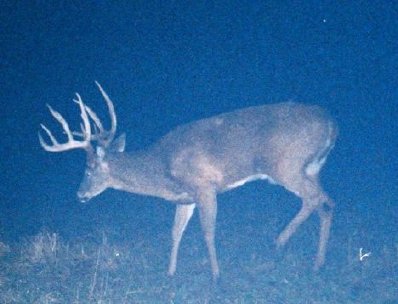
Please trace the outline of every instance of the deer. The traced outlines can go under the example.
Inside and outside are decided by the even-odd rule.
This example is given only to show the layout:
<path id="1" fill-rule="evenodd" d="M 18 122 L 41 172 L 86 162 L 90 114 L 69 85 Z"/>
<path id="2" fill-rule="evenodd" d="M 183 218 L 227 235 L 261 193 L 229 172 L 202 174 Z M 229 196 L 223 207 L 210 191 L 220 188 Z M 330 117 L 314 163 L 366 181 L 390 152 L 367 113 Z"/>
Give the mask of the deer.
<path id="1" fill-rule="evenodd" d="M 337 122 L 320 106 L 289 102 L 253 106 L 195 121 L 177 127 L 149 146 L 134 152 L 125 152 L 126 137 L 125 132 L 115 139 L 117 120 L 113 103 L 100 84 L 95 82 L 107 105 L 111 123 L 110 129 L 106 130 L 98 115 L 84 103 L 78 92 L 74 101 L 78 104 L 82 121 L 79 131 L 71 131 L 68 123 L 61 114 L 48 105 L 49 112 L 61 126 L 68 141 L 60 143 L 43 123 L 41 127 L 47 135 L 46 140 L 38 133 L 40 143 L 43 149 L 49 152 L 60 152 L 76 149 L 82 149 L 86 152 L 87 160 L 84 176 L 77 194 L 80 201 L 85 202 L 97 196 L 109 188 L 147 196 L 157 197 L 176 204 L 175 216 L 171 234 L 172 244 L 167 275 L 172 276 L 176 273 L 178 251 L 183 234 L 197 206 L 199 212 L 200 223 L 208 253 L 213 280 L 218 280 L 220 272 L 216 252 L 215 241 L 217 206 L 217 194 L 233 189 L 255 180 L 266 180 L 270 183 L 280 185 L 300 199 L 302 203 L 300 210 L 276 238 L 277 248 L 284 246 L 302 223 L 315 211 L 319 217 L 319 241 L 314 266 L 317 271 L 324 263 L 332 220 L 334 202 L 322 188 L 319 175 L 329 153 L 334 146 L 338 131 Z"/>

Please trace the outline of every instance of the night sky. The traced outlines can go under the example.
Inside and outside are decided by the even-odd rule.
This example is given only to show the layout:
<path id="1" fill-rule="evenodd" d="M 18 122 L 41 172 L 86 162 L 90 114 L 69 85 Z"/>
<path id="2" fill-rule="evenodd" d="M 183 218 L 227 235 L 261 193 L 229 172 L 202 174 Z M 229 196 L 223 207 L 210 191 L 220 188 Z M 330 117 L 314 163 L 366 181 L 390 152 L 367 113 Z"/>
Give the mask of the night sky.
<path id="1" fill-rule="evenodd" d="M 397 242 L 398 144 L 398 6 L 395 1 L 152 1 L 100 1 L 2 1 L 0 5 L 1 131 L 0 234 L 3 239 L 11 241 L 27 235 L 34 235 L 44 227 L 65 237 L 78 236 L 100 226 L 114 226 L 122 230 L 136 224 L 143 230 L 155 232 L 171 225 L 174 207 L 161 200 L 109 190 L 85 205 L 79 203 L 75 196 L 85 169 L 85 152 L 47 153 L 40 146 L 37 134 L 41 122 L 45 123 L 60 139 L 61 129 L 48 112 L 47 103 L 62 113 L 75 130 L 79 124 L 79 110 L 72 100 L 76 91 L 109 124 L 105 105 L 94 83 L 99 81 L 114 102 L 118 118 L 118 133 L 127 132 L 127 151 L 133 151 L 147 146 L 178 125 L 243 107 L 291 100 L 311 104 L 317 104 L 327 109 L 338 123 L 340 131 L 337 142 L 322 173 L 323 186 L 336 202 L 335 222 L 331 235 L 358 233 L 369 236 L 362 245 L 372 249 Z M 262 204 L 251 203 L 249 207 L 261 213 L 266 204 L 266 194 L 280 189 L 262 184 L 253 189 L 265 188 Z M 220 198 L 220 205 L 228 209 L 228 200 L 245 199 L 238 190 Z M 292 215 L 284 215 L 282 209 L 276 217 L 286 224 Z"/>

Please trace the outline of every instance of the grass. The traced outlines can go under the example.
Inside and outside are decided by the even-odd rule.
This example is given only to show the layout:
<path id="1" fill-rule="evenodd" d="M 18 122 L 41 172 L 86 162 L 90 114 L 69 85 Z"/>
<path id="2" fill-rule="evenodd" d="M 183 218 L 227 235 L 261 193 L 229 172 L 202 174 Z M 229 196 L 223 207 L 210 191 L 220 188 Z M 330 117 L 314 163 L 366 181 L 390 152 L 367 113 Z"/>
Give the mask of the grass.
<path id="1" fill-rule="evenodd" d="M 371 303 L 378 304 L 398 304 L 398 243 L 395 225 L 383 218 L 383 225 L 375 225 L 374 216 L 368 218 L 349 213 L 337 212 L 333 225 L 326 263 L 320 272 L 314 273 L 312 269 L 318 235 L 318 221 L 316 216 L 310 218 L 289 241 L 282 251 L 276 251 L 274 240 L 287 222 L 297 211 L 299 205 L 285 196 L 283 191 L 266 193 L 266 201 L 263 192 L 256 191 L 255 187 L 247 187 L 231 195 L 224 194 L 219 205 L 216 243 L 222 279 L 216 284 L 212 283 L 209 264 L 197 214 L 192 219 L 181 243 L 176 274 L 172 279 L 166 275 L 171 239 L 170 232 L 173 210 L 162 202 L 147 204 L 134 204 L 130 202 L 110 203 L 105 213 L 101 208 L 99 214 L 105 217 L 96 220 L 96 213 L 90 213 L 92 225 L 82 232 L 81 227 L 66 220 L 65 235 L 46 229 L 22 239 L 6 242 L 0 233 L 0 303 L 65 303 L 70 304 L 89 303 L 133 303 L 200 304 L 215 303 L 328 304 L 332 303 L 345 304 Z M 360 259 L 360 247 L 363 255 L 370 252 L 369 256 Z"/>
<path id="2" fill-rule="evenodd" d="M 196 239 L 201 237 L 199 232 L 191 232 L 183 243 L 176 277 L 172 279 L 165 276 L 168 254 L 164 249 L 168 237 L 159 236 L 158 241 L 141 239 L 128 243 L 114 241 L 104 232 L 73 240 L 65 241 L 59 234 L 44 230 L 36 235 L 22 240 L 14 244 L 0 243 L 0 303 L 222 303 L 378 303 L 389 304 L 398 303 L 398 247 L 385 247 L 379 252 L 373 252 L 361 261 L 353 240 L 343 248 L 338 248 L 336 242 L 330 250 L 339 250 L 344 258 L 334 261 L 333 265 L 327 264 L 318 274 L 310 271 L 312 260 L 308 258 L 306 250 L 296 251 L 291 247 L 276 255 L 270 243 L 268 248 L 253 239 L 260 239 L 264 231 L 249 231 L 252 239 L 247 239 L 247 234 L 242 233 L 242 239 L 228 238 L 228 231 L 221 233 L 219 256 L 222 272 L 222 279 L 216 286 L 210 281 L 209 267 L 202 242 Z"/>

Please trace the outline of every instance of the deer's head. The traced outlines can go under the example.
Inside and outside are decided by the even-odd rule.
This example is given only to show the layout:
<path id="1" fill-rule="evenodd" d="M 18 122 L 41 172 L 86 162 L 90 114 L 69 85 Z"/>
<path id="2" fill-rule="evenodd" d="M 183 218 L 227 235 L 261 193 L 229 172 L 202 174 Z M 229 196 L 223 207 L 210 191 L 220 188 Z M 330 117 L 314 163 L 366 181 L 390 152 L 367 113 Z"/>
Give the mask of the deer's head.
<path id="1" fill-rule="evenodd" d="M 39 132 L 39 138 L 41 146 L 47 151 L 52 152 L 61 152 L 76 149 L 82 149 L 86 151 L 87 157 L 87 162 L 84 177 L 77 194 L 80 201 L 85 202 L 98 195 L 110 186 L 111 177 L 107 155 L 114 153 L 123 152 L 125 147 L 125 136 L 123 133 L 118 139 L 114 140 L 117 125 L 117 121 L 113 104 L 109 97 L 97 81 L 96 83 L 107 104 L 111 121 L 111 126 L 110 130 L 105 130 L 100 120 L 95 112 L 83 102 L 81 97 L 77 92 L 74 101 L 79 105 L 82 119 L 81 127 L 81 131 L 75 132 L 71 131 L 67 122 L 60 113 L 54 110 L 48 105 L 51 114 L 61 125 L 68 140 L 66 143 L 59 143 L 45 125 L 41 124 L 42 129 L 46 132 L 52 144 L 47 144 Z"/>

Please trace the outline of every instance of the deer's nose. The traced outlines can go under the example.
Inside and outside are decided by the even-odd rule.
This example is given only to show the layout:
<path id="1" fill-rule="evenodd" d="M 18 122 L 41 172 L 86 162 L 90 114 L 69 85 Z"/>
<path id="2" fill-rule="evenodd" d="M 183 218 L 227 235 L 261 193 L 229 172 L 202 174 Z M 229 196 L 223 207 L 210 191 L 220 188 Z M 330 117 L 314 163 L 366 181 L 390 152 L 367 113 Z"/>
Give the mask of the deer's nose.
<path id="1" fill-rule="evenodd" d="M 81 203 L 84 203 L 90 200 L 90 198 L 83 193 L 78 192 L 77 195 L 78 198 Z"/>

